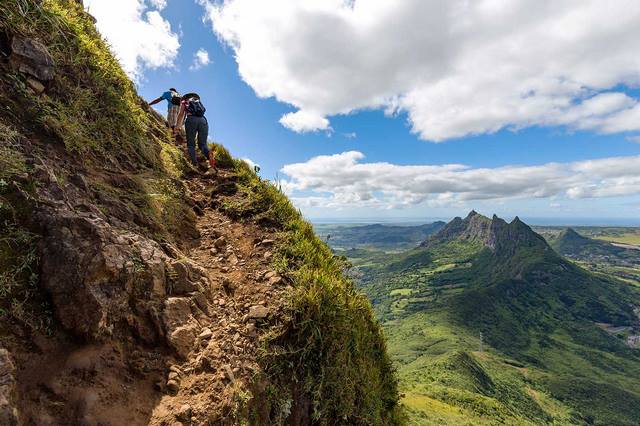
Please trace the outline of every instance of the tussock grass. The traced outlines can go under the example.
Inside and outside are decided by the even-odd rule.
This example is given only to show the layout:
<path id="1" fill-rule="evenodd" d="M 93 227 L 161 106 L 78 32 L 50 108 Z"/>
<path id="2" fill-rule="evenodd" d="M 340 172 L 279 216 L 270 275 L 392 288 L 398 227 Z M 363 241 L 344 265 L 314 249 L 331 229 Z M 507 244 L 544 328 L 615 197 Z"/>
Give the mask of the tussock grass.
<path id="1" fill-rule="evenodd" d="M 232 207 L 276 227 L 281 232 L 282 242 L 278 247 L 274 262 L 277 268 L 291 278 L 294 284 L 284 311 L 284 321 L 266 337 L 262 361 L 268 373 L 278 386 L 273 390 L 272 411 L 293 398 L 293 406 L 311 404 L 312 420 L 318 424 L 392 425 L 400 422 L 397 410 L 398 395 L 395 374 L 387 355 L 384 338 L 367 299 L 357 291 L 343 273 L 344 261 L 333 256 L 329 247 L 316 236 L 312 227 L 293 206 L 277 185 L 260 179 L 244 162 L 238 161 L 235 166 L 240 176 L 240 186 L 247 194 L 242 204 Z M 297 384 L 292 388 L 286 386 L 292 382 Z"/>
<path id="2" fill-rule="evenodd" d="M 215 157 L 217 166 L 223 168 L 231 168 L 235 167 L 237 163 L 235 159 L 234 159 L 226 148 L 220 144 L 216 143 L 210 143 L 209 146 L 211 150 L 215 153 Z"/>
<path id="3" fill-rule="evenodd" d="M 22 136 L 15 129 L 0 122 L 0 178 L 3 182 L 0 185 L 6 185 L 8 184 L 7 180 L 20 173 L 24 173 L 26 171 L 26 167 L 23 155 L 19 152 L 18 147 Z"/>
<path id="4" fill-rule="evenodd" d="M 64 142 L 67 149 L 81 153 L 91 153 L 86 160 L 95 160 L 107 155 L 111 155 L 153 168 L 159 163 L 157 146 L 147 136 L 151 119 L 137 95 L 135 89 L 79 4 L 71 0 L 44 0 L 41 5 L 32 0 L 17 0 L 0 3 L 0 30 L 11 34 L 35 38 L 46 45 L 56 64 L 56 77 L 48 91 L 48 96 L 34 97 L 27 90 L 24 76 L 15 73 L 12 91 L 15 108 L 11 108 L 16 122 L 36 123 L 53 136 Z"/>
<path id="5" fill-rule="evenodd" d="M 23 137 L 15 129 L 0 122 L 0 319 L 11 319 L 19 321 L 32 329 L 47 331 L 52 317 L 48 303 L 38 290 L 38 265 L 37 244 L 39 236 L 20 226 L 20 220 L 30 210 L 24 202 L 16 205 L 16 193 L 23 194 L 32 189 L 24 183 L 22 177 L 28 170 L 23 156 L 18 149 Z"/>
<path id="6" fill-rule="evenodd" d="M 17 0 L 0 3 L 0 33 L 6 33 L 9 37 L 22 36 L 38 40 L 46 46 L 56 63 L 55 76 L 44 95 L 36 97 L 28 91 L 25 76 L 12 70 L 5 64 L 0 63 L 0 90 L 13 95 L 4 99 L 10 107 L 0 110 L 0 120 L 15 123 L 16 131 L 54 142 L 62 142 L 68 152 L 82 159 L 82 163 L 93 173 L 87 179 L 91 187 L 101 192 L 107 200 L 96 200 L 105 214 L 117 203 L 126 204 L 152 236 L 172 240 L 186 227 L 193 226 L 193 214 L 185 200 L 185 189 L 180 180 L 189 168 L 188 162 L 179 148 L 174 145 L 161 119 L 138 96 L 133 84 L 126 75 L 82 7 L 75 0 Z M 111 185 L 102 173 L 105 169 L 126 176 L 133 184 L 124 188 Z M 56 170 L 63 176 L 66 170 Z M 19 153 L 11 158 L 21 158 Z"/>

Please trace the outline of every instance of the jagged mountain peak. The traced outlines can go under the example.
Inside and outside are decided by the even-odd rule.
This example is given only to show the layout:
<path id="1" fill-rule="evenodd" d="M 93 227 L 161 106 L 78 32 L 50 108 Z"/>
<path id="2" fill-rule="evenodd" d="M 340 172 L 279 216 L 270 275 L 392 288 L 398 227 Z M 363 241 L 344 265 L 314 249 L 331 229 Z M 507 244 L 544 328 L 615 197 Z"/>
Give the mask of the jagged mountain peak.
<path id="1" fill-rule="evenodd" d="M 544 239 L 536 233 L 517 216 L 509 223 L 495 214 L 490 219 L 473 210 L 463 219 L 457 217 L 448 223 L 443 229 L 423 243 L 423 247 L 456 240 L 479 243 L 498 253 L 513 252 L 517 246 L 536 246 L 546 250 L 548 246 Z"/>

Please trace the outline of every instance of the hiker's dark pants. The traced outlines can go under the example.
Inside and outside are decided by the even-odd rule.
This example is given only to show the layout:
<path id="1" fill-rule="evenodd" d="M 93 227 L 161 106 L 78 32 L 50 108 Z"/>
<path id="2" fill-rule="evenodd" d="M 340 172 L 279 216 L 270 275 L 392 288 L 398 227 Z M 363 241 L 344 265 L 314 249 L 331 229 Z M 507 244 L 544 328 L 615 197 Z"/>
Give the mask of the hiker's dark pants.
<path id="1" fill-rule="evenodd" d="M 188 116 L 186 119 L 185 124 L 187 143 L 189 154 L 192 164 L 197 166 L 197 161 L 195 145 L 196 135 L 197 133 L 198 146 L 203 155 L 207 158 L 209 153 L 207 142 L 208 134 L 208 123 L 205 117 Z"/>

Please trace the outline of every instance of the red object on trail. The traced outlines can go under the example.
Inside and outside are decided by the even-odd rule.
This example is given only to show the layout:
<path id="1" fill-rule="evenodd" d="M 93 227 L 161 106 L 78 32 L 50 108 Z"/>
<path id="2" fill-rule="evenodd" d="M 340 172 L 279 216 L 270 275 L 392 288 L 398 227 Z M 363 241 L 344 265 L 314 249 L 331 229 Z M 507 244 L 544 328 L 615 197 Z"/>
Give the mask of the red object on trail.
<path id="1" fill-rule="evenodd" d="M 213 151 L 210 151 L 208 155 L 209 159 L 208 157 L 210 167 L 215 169 L 216 167 L 215 155 Z"/>

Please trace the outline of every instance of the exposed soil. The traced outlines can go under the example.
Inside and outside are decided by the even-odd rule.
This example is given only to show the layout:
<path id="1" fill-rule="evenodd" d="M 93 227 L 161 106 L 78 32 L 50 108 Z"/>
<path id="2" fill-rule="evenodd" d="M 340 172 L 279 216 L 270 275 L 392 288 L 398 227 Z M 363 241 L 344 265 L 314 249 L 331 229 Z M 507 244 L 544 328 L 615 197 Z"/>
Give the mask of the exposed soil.
<path id="1" fill-rule="evenodd" d="M 269 228 L 233 220 L 212 206 L 239 195 L 214 194 L 217 202 L 212 202 L 211 187 L 234 184 L 232 172 L 222 170 L 216 176 L 200 176 L 188 181 L 198 218 L 196 226 L 199 236 L 188 243 L 189 249 L 172 257 L 184 256 L 204 272 L 208 288 L 175 296 L 169 291 L 164 305 L 167 327 L 181 346 L 152 345 L 133 334 L 86 342 L 58 329 L 51 336 L 29 335 L 18 326 L 2 338 L 16 365 L 16 403 L 21 424 L 49 425 L 70 424 L 95 425 L 147 425 L 202 424 L 225 425 L 236 424 L 237 416 L 246 409 L 247 389 L 260 387 L 261 369 L 256 361 L 260 334 L 265 324 L 276 316 L 286 287 L 286 279 L 276 274 L 270 267 L 273 247 L 277 238 Z"/>

